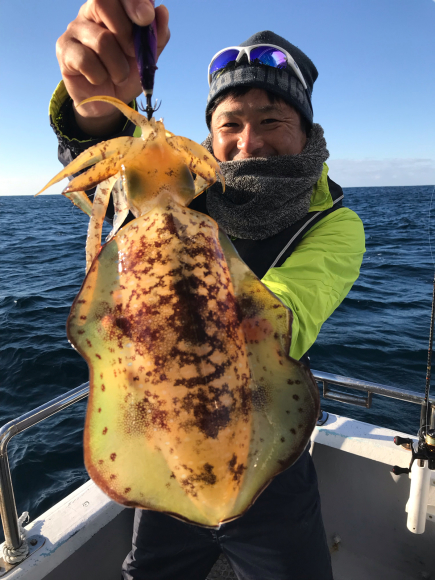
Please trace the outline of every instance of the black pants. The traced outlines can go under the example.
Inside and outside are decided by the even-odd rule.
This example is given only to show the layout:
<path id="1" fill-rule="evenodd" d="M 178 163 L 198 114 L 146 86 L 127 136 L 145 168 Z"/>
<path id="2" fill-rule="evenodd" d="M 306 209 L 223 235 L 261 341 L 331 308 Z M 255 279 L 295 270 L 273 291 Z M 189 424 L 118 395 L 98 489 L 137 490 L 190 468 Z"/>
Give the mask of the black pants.
<path id="1" fill-rule="evenodd" d="M 243 517 L 221 526 L 220 530 L 211 530 L 184 523 L 162 513 L 136 509 L 133 538 L 133 547 L 123 564 L 123 580 L 204 580 L 222 551 L 227 556 L 239 580 L 332 580 L 331 562 L 322 521 L 316 475 L 310 454 L 306 450 L 297 463 L 277 477 L 262 494 Z"/>

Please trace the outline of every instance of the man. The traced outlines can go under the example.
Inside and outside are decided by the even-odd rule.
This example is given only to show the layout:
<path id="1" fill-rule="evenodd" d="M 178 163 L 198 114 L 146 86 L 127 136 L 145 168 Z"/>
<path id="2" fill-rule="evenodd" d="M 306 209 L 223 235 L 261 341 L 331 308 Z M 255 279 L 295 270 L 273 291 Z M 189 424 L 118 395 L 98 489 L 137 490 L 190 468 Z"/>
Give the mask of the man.
<path id="1" fill-rule="evenodd" d="M 322 128 L 313 123 L 311 94 L 317 71 L 310 58 L 286 40 L 268 31 L 254 35 L 237 48 L 224 49 L 213 58 L 209 69 L 210 89 L 205 116 L 211 133 L 204 144 L 220 163 L 227 185 L 224 195 L 218 183 L 191 203 L 192 208 L 210 214 L 231 237 L 242 258 L 263 281 L 293 312 L 291 356 L 300 360 L 315 340 L 322 324 L 342 301 L 358 276 L 364 248 L 363 226 L 356 215 L 342 205 L 342 189 L 329 179 L 325 162 L 328 156 Z M 207 530 L 152 511 L 136 511 L 132 551 L 123 564 L 123 579 L 182 580 L 203 580 L 221 552 L 225 553 L 239 579 L 310 580 L 330 580 L 332 576 L 329 551 L 322 523 L 315 471 L 307 449 L 295 464 L 275 479 L 243 517 L 221 526 L 219 530 Z M 130 0 L 89 0 L 58 42 L 58 56 L 64 82 L 57 88 L 50 106 L 51 121 L 59 139 L 59 156 L 64 165 L 87 147 L 104 138 L 132 134 L 134 128 L 107 104 L 95 103 L 76 108 L 85 97 L 102 94 L 111 95 L 129 103 L 141 92 L 134 59 L 131 20 L 144 26 L 153 20 L 154 12 L 149 3 Z M 156 11 L 159 52 L 169 39 L 167 10 L 161 5 Z"/>

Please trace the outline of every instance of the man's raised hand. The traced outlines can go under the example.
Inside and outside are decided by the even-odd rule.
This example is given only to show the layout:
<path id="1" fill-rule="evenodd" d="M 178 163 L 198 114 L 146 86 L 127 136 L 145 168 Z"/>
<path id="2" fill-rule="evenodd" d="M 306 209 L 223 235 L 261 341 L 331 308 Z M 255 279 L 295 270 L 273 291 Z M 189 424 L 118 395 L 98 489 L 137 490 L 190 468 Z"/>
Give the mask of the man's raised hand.
<path id="1" fill-rule="evenodd" d="M 132 21 L 142 26 L 150 24 L 156 17 L 158 50 L 158 57 L 169 40 L 170 35 L 168 25 L 169 14 L 165 6 L 161 5 L 154 10 L 149 0 L 88 0 L 80 9 L 77 18 L 69 24 L 66 31 L 57 41 L 56 50 L 61 72 L 66 88 L 74 103 L 77 123 L 82 130 L 93 136 L 107 135 L 118 127 L 122 115 L 111 105 L 97 102 L 88 104 L 77 109 L 78 104 L 88 97 L 102 95 L 112 96 L 128 103 L 140 94 L 141 88 L 134 53 Z"/>

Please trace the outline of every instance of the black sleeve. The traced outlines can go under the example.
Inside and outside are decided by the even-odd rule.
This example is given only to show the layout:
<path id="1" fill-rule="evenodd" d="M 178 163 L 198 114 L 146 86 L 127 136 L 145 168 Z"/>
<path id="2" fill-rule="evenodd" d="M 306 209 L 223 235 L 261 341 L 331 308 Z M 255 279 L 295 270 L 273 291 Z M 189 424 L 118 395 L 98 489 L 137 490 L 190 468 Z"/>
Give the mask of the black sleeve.
<path id="1" fill-rule="evenodd" d="M 95 138 L 88 135 L 81 130 L 76 123 L 73 108 L 73 103 L 71 97 L 64 102 L 59 111 L 58 117 L 55 120 L 50 117 L 50 124 L 54 131 L 58 139 L 58 158 L 62 165 L 66 166 L 88 148 L 95 145 L 104 140 L 112 139 L 123 136 L 132 136 L 136 126 L 130 121 L 124 118 L 118 131 L 111 135 L 104 137 Z M 106 215 L 106 220 L 111 222 L 114 214 L 113 201 L 111 196 Z M 96 188 L 86 191 L 89 198 L 92 199 Z M 130 214 L 125 223 L 133 218 Z"/>

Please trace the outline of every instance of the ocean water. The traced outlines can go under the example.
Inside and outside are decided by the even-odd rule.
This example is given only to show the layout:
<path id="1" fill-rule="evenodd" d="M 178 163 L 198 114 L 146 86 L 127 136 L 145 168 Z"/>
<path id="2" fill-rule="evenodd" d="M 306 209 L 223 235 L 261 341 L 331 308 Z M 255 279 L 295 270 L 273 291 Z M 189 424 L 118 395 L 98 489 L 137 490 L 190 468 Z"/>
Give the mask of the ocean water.
<path id="1" fill-rule="evenodd" d="M 345 204 L 358 213 L 365 225 L 367 250 L 359 278 L 345 301 L 324 325 L 316 343 L 310 351 L 312 368 L 413 390 L 424 393 L 434 266 L 432 255 L 430 235 L 435 239 L 434 224 L 428 228 L 434 186 L 407 187 L 345 188 Z M 65 324 L 71 304 L 83 281 L 85 260 L 84 253 L 88 218 L 61 196 L 7 196 L 0 198 L 1 264 L 0 304 L 0 426 L 28 411 L 85 382 L 88 378 L 87 365 L 67 342 Z M 84 400 L 14 438 L 8 447 L 18 513 L 28 510 L 32 520 L 88 479 L 83 463 L 82 436 L 86 404 Z M 370 410 L 327 401 L 321 403 L 324 409 L 371 423 L 411 433 L 418 429 L 420 407 L 375 396 Z"/>

